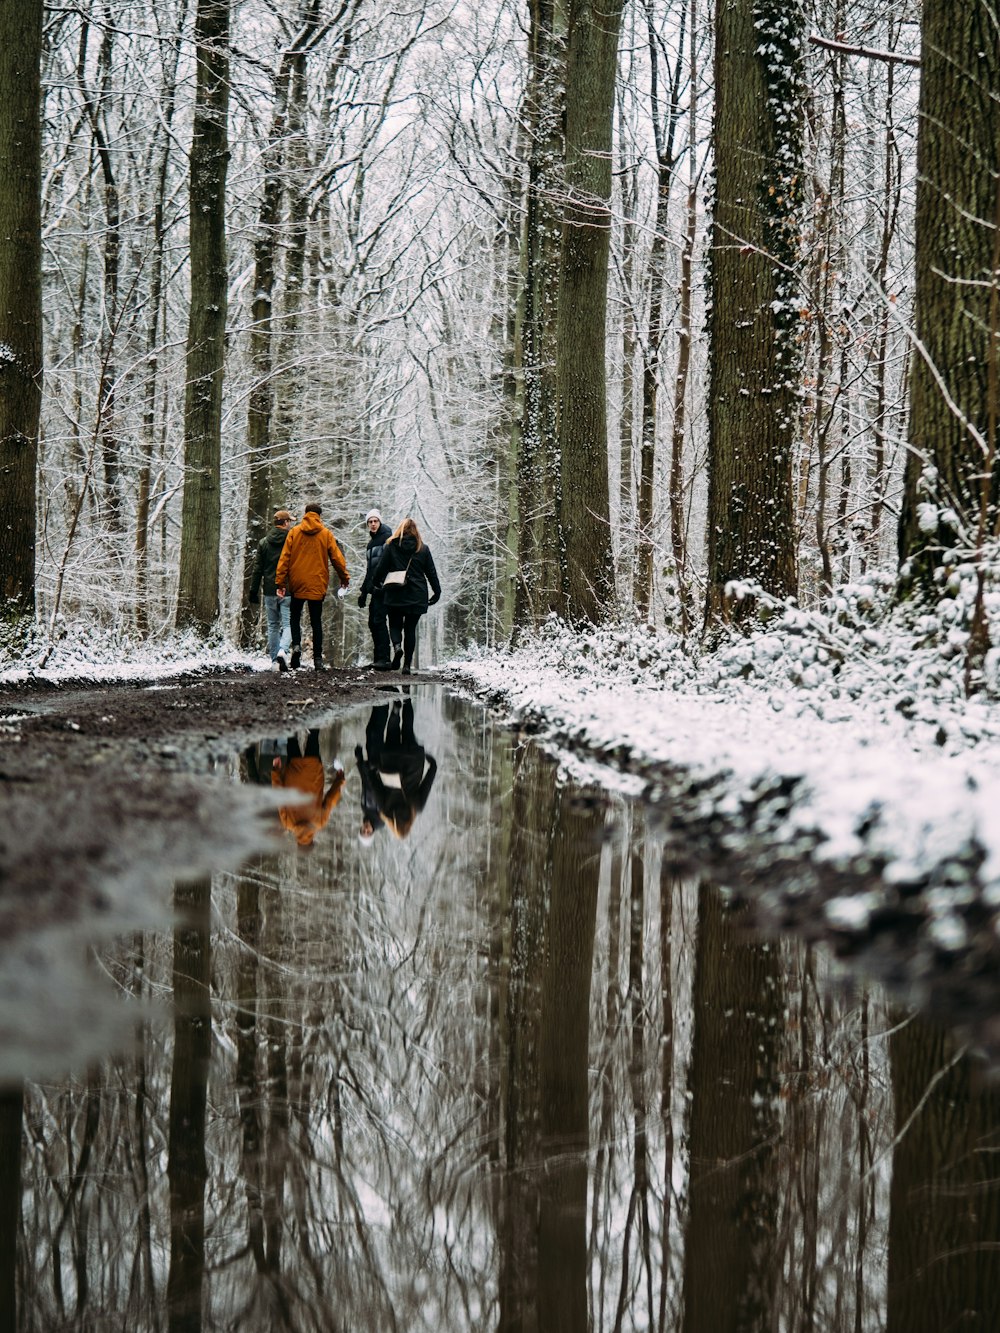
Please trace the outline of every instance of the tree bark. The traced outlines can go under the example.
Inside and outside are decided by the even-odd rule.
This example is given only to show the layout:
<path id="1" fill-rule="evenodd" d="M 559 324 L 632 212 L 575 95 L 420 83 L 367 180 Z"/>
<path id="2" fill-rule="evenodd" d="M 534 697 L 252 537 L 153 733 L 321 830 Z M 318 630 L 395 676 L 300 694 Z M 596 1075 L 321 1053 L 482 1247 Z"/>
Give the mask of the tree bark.
<path id="1" fill-rule="evenodd" d="M 560 536 L 566 615 L 573 622 L 597 622 L 612 593 L 614 572 L 610 531 L 605 347 L 608 265 L 610 245 L 611 146 L 618 39 L 624 0 L 569 0 L 566 88 L 566 203 L 563 218 L 558 321 L 557 390 L 561 481 L 559 501 Z"/>
<path id="2" fill-rule="evenodd" d="M 272 313 L 275 282 L 275 255 L 278 244 L 283 183 L 282 174 L 292 53 L 286 51 L 276 76 L 271 129 L 263 156 L 264 178 L 254 246 L 254 279 L 251 314 L 250 347 L 252 382 L 248 399 L 247 440 L 249 479 L 246 534 L 244 543 L 243 610 L 239 637 L 244 648 L 251 644 L 260 611 L 246 602 L 259 543 L 269 529 L 271 490 L 271 421 L 274 397 L 271 379 L 274 358 Z"/>
<path id="3" fill-rule="evenodd" d="M 796 285 L 800 167 L 798 40 L 803 24 L 801 0 L 716 0 L 716 104 L 713 136 L 716 170 L 716 191 L 711 260 L 707 625 L 719 619 L 747 620 L 757 608 L 754 596 L 732 601 L 726 592 L 730 581 L 753 581 L 778 599 L 795 594 L 796 581 L 791 462 L 798 421 L 796 332 L 799 300 Z"/>
<path id="4" fill-rule="evenodd" d="M 41 248 L 41 102 L 40 71 L 43 5 L 40 0 L 8 0 L 0 9 L 0 179 L 0 372 L 0 618 L 32 616 L 35 608 L 36 476 L 40 423 L 42 356 Z"/>
<path id="5" fill-rule="evenodd" d="M 551 611 L 562 611 L 558 524 L 554 520 L 558 507 L 560 464 L 557 442 L 557 366 L 560 253 L 562 243 L 560 217 L 563 182 L 567 17 L 565 0 L 531 0 L 529 42 L 529 79 L 525 101 L 528 147 L 524 257 L 525 278 L 521 340 L 523 401 L 517 467 L 519 572 L 515 593 L 514 624 L 518 629 L 540 624 Z"/>
<path id="6" fill-rule="evenodd" d="M 177 614 L 177 626 L 207 632 L 218 617 L 221 525 L 221 417 L 228 283 L 226 255 L 225 197 L 228 156 L 229 46 L 229 0 L 198 0 L 196 19 L 197 80 L 190 171 L 190 258 L 191 292 L 187 344 L 187 381 L 185 397 L 185 469 Z"/>
<path id="7" fill-rule="evenodd" d="M 986 501 L 989 532 L 995 524 L 998 481 L 996 462 L 987 457 L 991 367 L 995 376 L 998 354 L 997 330 L 991 322 L 991 301 L 1000 280 L 994 271 L 1000 141 L 1000 0 L 984 0 L 956 6 L 948 0 L 924 0 L 921 27 L 922 48 L 918 130 L 915 253 L 915 317 L 918 352 L 912 372 L 907 460 L 899 536 L 902 592 L 933 593 L 935 571 L 958 545 L 969 552 L 977 545 L 980 505 Z"/>

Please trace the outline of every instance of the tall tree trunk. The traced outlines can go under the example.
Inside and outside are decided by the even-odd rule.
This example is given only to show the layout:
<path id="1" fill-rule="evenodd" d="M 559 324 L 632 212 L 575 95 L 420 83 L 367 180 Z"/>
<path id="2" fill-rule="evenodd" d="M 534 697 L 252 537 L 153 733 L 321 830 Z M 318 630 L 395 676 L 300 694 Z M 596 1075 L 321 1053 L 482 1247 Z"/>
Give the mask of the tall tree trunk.
<path id="1" fill-rule="evenodd" d="M 608 266 L 610 243 L 611 144 L 618 41 L 624 0 L 569 0 L 566 87 L 566 201 L 563 224 L 559 295 L 557 371 L 558 414 L 557 421 L 561 474 L 559 509 L 561 551 L 566 614 L 573 622 L 597 622 L 613 591 L 613 564 L 610 534 L 605 344 Z"/>
<path id="2" fill-rule="evenodd" d="M 156 435 L 157 395 L 159 384 L 159 331 L 163 315 L 164 223 L 173 121 L 176 104 L 177 71 L 180 48 L 180 40 L 188 10 L 188 0 L 183 0 L 176 18 L 176 42 L 164 44 L 170 53 L 161 104 L 161 115 L 149 160 L 151 167 L 155 165 L 155 191 L 152 203 L 153 229 L 151 270 L 149 284 L 142 428 L 140 440 L 135 529 L 135 620 L 140 633 L 145 634 L 149 628 L 149 531 L 152 461 Z"/>
<path id="3" fill-rule="evenodd" d="M 0 568 L 0 618 L 34 615 L 35 603 L 36 478 L 41 400 L 42 344 L 41 257 L 41 102 L 40 71 L 43 5 L 40 0 L 9 0 L 0 7 L 0 178 L 0 376 Z"/>
<path id="4" fill-rule="evenodd" d="M 514 624 L 518 629 L 540 624 L 549 612 L 562 610 L 557 514 L 560 468 L 557 444 L 556 370 L 558 341 L 559 275 L 561 244 L 560 211 L 563 183 L 567 0 L 531 0 L 529 43 L 529 82 L 525 101 L 528 147 L 524 264 L 524 292 L 521 342 L 523 402 L 517 470 L 519 573 L 515 596 Z"/>
<path id="5" fill-rule="evenodd" d="M 654 517 L 655 451 L 657 429 L 659 381 L 663 332 L 663 313 L 670 198 L 677 158 L 674 145 L 680 114 L 680 89 L 687 8 L 681 10 L 676 63 L 669 82 L 669 102 L 661 122 L 659 79 L 659 38 L 654 26 L 651 0 L 646 0 L 646 25 L 650 67 L 650 107 L 656 155 L 657 192 L 655 222 L 649 262 L 650 282 L 649 311 L 643 362 L 641 439 L 634 594 L 635 607 L 641 618 L 649 618 L 652 605 L 654 565 Z M 681 606 L 681 633 L 687 632 L 683 586 L 682 455 L 684 435 L 683 403 L 690 349 L 691 253 L 695 216 L 689 208 L 687 238 L 682 258 L 681 325 L 679 356 L 674 403 L 675 416 L 670 473 L 670 516 L 671 540 Z M 697 95 L 695 67 L 692 59 L 689 90 L 691 130 L 694 135 Z M 688 151 L 694 152 L 693 136 Z"/>
<path id="6" fill-rule="evenodd" d="M 996 377 L 999 332 L 991 322 L 991 305 L 1000 279 L 995 272 L 1000 155 L 1000 0 L 955 5 L 948 0 L 924 0 L 921 27 L 922 45 L 917 154 L 915 319 L 918 354 L 912 372 L 907 461 L 899 534 L 902 590 L 933 594 L 935 571 L 957 546 L 968 552 L 980 544 L 980 510 L 985 510 L 987 534 L 995 524 L 998 478 L 987 437 L 991 410 L 991 376 Z"/>
<path id="7" fill-rule="evenodd" d="M 77 71 L 77 81 L 95 144 L 104 186 L 105 220 L 103 313 L 98 349 L 100 369 L 97 405 L 97 428 L 103 476 L 103 508 L 108 528 L 117 536 L 122 532 L 121 453 L 116 424 L 116 387 L 115 347 L 119 314 L 119 292 L 121 233 L 121 207 L 112 151 L 106 134 L 104 108 L 113 60 L 113 24 L 107 23 L 104 28 L 97 61 L 97 93 L 89 87 L 86 78 L 90 25 L 86 18 L 81 25 Z"/>
<path id="8" fill-rule="evenodd" d="M 275 444 L 271 469 L 271 493 L 276 503 L 290 504 L 292 495 L 300 490 L 306 479 L 305 472 L 311 470 L 308 461 L 291 451 L 303 417 L 305 387 L 307 379 L 301 352 L 300 324 L 304 293 L 306 251 L 308 232 L 308 146 L 305 134 L 306 56 L 300 51 L 293 62 L 288 109 L 288 140 L 286 150 L 285 189 L 287 208 L 283 303 L 280 328 L 274 419 Z"/>
<path id="9" fill-rule="evenodd" d="M 622 405 L 618 428 L 619 452 L 617 596 L 621 608 L 627 608 L 633 600 L 636 511 L 633 469 L 635 414 L 634 410 L 636 357 L 639 340 L 636 316 L 637 224 L 639 189 L 639 174 L 637 161 L 627 160 L 623 150 L 618 166 L 622 219 L 622 242 L 621 281 L 623 290 L 621 347 L 622 363 Z M 619 106 L 619 125 L 625 127 L 625 110 Z M 619 133 L 619 139 L 624 141 L 626 135 Z"/>
<path id="10" fill-rule="evenodd" d="M 250 354 L 252 381 L 248 399 L 247 438 L 249 481 L 243 575 L 243 612 L 240 633 L 242 647 L 251 645 L 260 610 L 246 603 L 258 544 L 268 530 L 271 482 L 271 419 L 274 397 L 271 379 L 274 353 L 272 312 L 275 281 L 275 264 L 283 189 L 282 173 L 289 84 L 292 66 L 292 53 L 285 53 L 276 78 L 271 129 L 263 156 L 264 178 L 254 246 L 254 273 L 250 338 Z"/>
<path id="11" fill-rule="evenodd" d="M 713 136 L 716 170 L 716 190 L 711 263 L 707 624 L 721 618 L 748 619 L 757 607 L 752 595 L 731 603 L 726 590 L 731 580 L 755 581 L 769 594 L 782 598 L 796 593 L 791 452 L 797 432 L 797 359 L 795 340 L 799 301 L 796 284 L 800 168 L 799 93 L 799 45 L 803 22 L 801 0 L 716 0 L 715 113 Z"/>
<path id="12" fill-rule="evenodd" d="M 228 281 L 226 258 L 225 198 L 228 155 L 229 46 L 229 0 L 198 0 L 195 28 L 197 77 L 190 171 L 190 255 L 191 289 L 187 345 L 187 378 L 185 398 L 185 464 L 177 618 L 178 628 L 194 627 L 206 633 L 218 617 L 221 526 L 221 419 Z"/>

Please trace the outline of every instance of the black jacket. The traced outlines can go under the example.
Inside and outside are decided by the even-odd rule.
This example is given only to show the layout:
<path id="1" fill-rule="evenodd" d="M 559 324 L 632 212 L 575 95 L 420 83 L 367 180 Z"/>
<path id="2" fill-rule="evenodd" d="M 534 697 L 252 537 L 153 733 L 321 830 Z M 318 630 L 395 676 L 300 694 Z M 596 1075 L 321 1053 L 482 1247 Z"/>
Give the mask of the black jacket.
<path id="1" fill-rule="evenodd" d="M 392 530 L 389 525 L 383 522 L 376 533 L 370 537 L 366 549 L 366 573 L 360 592 L 361 596 L 381 596 L 374 589 L 374 577 L 383 553 L 384 548 L 386 543 L 392 535 Z"/>
<path id="2" fill-rule="evenodd" d="M 276 592 L 275 577 L 277 567 L 288 531 L 275 525 L 268 534 L 259 542 L 248 596 L 251 603 L 258 599 L 262 581 L 264 596 L 274 596 Z"/>
<path id="3" fill-rule="evenodd" d="M 382 557 L 375 573 L 373 586 L 377 592 L 383 591 L 385 607 L 425 613 L 429 605 L 441 599 L 441 587 L 430 549 L 425 544 L 418 552 L 414 537 L 406 535 L 398 540 L 392 539 L 386 543 Z M 397 570 L 408 570 L 406 584 L 383 586 L 386 575 Z M 433 598 L 428 597 L 428 584 L 433 592 Z"/>

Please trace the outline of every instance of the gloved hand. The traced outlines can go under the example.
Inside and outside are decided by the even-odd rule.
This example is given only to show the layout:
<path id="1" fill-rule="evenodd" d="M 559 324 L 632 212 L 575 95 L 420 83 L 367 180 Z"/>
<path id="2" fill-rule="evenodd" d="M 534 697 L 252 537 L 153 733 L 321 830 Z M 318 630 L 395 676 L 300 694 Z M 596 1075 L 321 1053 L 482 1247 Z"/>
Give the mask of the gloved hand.
<path id="1" fill-rule="evenodd" d="M 366 604 L 367 598 L 367 594 L 360 592 L 357 599 L 359 608 L 364 608 Z"/>
<path id="2" fill-rule="evenodd" d="M 430 596 L 429 601 L 429 606 L 436 604 L 440 599 L 441 593 L 435 593 Z"/>
<path id="3" fill-rule="evenodd" d="M 356 759 L 360 761 L 363 759 L 364 753 L 363 749 L 361 745 L 356 745 L 354 751 Z"/>
<path id="4" fill-rule="evenodd" d="M 249 595 L 248 600 L 249 604 L 253 606 L 259 606 L 259 595 Z"/>

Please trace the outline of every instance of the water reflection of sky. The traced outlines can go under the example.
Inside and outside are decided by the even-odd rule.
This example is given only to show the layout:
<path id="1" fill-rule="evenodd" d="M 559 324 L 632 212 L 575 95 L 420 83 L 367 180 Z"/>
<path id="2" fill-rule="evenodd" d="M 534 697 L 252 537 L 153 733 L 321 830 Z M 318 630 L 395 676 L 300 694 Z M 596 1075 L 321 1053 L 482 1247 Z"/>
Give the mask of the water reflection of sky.
<path id="1" fill-rule="evenodd" d="M 427 786 L 410 826 L 364 831 L 375 807 L 370 759 L 395 710 L 402 741 L 404 696 L 390 694 L 310 735 L 266 737 L 241 759 L 242 779 L 264 783 L 294 758 L 319 760 L 302 804 L 314 815 L 310 840 L 274 815 L 275 851 L 234 873 L 179 888 L 176 931 L 141 935 L 102 956 L 102 965 L 161 1011 L 131 1050 L 74 1079 L 26 1088 L 17 1252 L 1 1247 L 7 1287 L 17 1279 L 23 1326 L 81 1328 L 113 1312 L 131 1329 L 162 1326 L 165 1310 L 186 1327 L 383 1330 L 820 1328 L 838 1330 L 1000 1327 L 1000 1103 L 942 1034 L 895 1011 L 878 989 L 831 984 L 823 954 L 794 941 L 759 941 L 713 890 L 675 872 L 638 808 L 574 788 L 537 749 L 494 726 L 481 707 L 420 685 L 413 689 L 409 789 Z"/>

